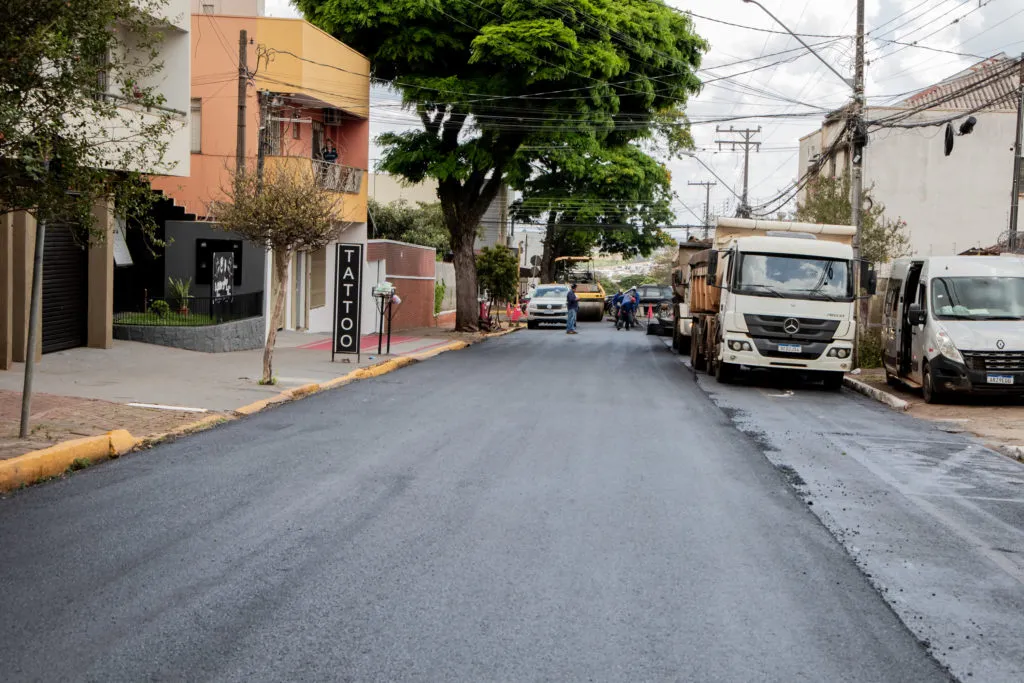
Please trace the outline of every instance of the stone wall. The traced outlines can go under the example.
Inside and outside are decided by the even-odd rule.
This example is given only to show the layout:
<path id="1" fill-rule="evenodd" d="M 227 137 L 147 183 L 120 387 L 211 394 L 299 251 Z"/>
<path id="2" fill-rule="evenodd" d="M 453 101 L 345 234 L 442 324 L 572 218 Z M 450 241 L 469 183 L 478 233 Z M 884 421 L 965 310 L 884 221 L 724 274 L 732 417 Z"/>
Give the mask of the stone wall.
<path id="1" fill-rule="evenodd" d="M 263 316 L 214 325 L 191 327 L 132 325 L 114 325 L 113 334 L 115 339 L 153 344 L 209 353 L 216 353 L 249 350 L 263 348 L 265 341 L 264 337 L 265 323 Z"/>

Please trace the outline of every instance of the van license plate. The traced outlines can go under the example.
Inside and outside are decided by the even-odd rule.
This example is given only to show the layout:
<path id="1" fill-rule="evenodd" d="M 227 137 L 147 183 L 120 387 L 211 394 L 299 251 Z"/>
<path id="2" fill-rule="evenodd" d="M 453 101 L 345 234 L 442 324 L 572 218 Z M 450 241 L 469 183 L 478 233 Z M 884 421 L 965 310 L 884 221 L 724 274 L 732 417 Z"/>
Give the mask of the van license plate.
<path id="1" fill-rule="evenodd" d="M 996 375 L 987 375 L 987 384 L 1014 385 L 1014 376 Z"/>
<path id="2" fill-rule="evenodd" d="M 802 353 L 802 345 L 784 344 L 778 344 L 778 351 L 782 353 L 789 353 L 798 354 Z"/>

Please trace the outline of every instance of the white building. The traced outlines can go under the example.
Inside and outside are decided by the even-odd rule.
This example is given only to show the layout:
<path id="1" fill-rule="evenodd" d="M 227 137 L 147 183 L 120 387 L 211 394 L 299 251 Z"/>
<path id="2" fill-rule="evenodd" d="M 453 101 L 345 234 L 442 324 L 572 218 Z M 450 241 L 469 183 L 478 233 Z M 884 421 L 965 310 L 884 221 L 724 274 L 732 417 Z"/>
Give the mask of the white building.
<path id="1" fill-rule="evenodd" d="M 1019 76 L 1017 61 L 1002 55 L 985 61 L 888 107 L 869 107 L 865 115 L 868 122 L 904 113 L 912 114 L 900 124 L 914 124 L 956 117 L 954 129 L 971 114 L 978 120 L 971 135 L 956 137 L 953 152 L 945 157 L 945 125 L 909 128 L 888 127 L 870 131 L 863 164 L 864 187 L 872 187 L 872 197 L 885 206 L 888 219 L 901 218 L 907 222 L 912 256 L 947 255 L 996 244 L 1008 229 Z M 848 148 L 844 142 L 827 154 L 835 141 L 845 132 L 845 111 L 841 110 L 827 117 L 822 128 L 800 139 L 799 177 L 819 162 L 817 173 L 841 177 L 849 167 Z M 937 105 L 917 114 L 917 108 Z M 802 191 L 797 200 L 803 200 L 807 191 Z"/>

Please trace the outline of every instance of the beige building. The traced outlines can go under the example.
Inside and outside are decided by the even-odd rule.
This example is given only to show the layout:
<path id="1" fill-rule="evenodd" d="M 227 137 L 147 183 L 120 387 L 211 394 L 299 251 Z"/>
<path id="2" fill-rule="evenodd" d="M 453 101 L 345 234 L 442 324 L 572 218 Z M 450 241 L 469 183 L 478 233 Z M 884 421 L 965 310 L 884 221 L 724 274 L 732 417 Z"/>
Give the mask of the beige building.
<path id="1" fill-rule="evenodd" d="M 952 154 L 944 155 L 945 125 L 909 128 L 885 127 L 870 132 L 863 165 L 864 187 L 871 187 L 874 200 L 885 205 L 887 218 L 901 218 L 907 222 L 912 256 L 949 255 L 996 244 L 1008 229 L 1019 78 L 1016 61 L 1002 55 L 985 61 L 890 106 L 867 108 L 867 121 L 906 115 L 901 124 L 918 124 L 953 118 L 954 130 L 971 114 L 978 120 L 972 133 L 956 137 Z M 800 139 L 798 176 L 817 167 L 817 173 L 841 177 L 849 167 L 848 147 L 844 140 L 832 146 L 845 132 L 845 112 L 841 110 L 827 117 L 822 128 Z"/>
<path id="2" fill-rule="evenodd" d="M 149 172 L 158 171 L 176 177 L 189 175 L 189 94 L 191 75 L 189 55 L 191 0 L 169 0 L 153 18 L 165 25 L 158 59 L 166 68 L 149 75 L 146 84 L 164 97 L 162 112 L 142 111 L 132 101 L 131 93 L 118 91 L 112 78 L 98 84 L 103 96 L 119 102 L 116 115 L 107 121 L 81 121 L 96 137 L 96 166 L 103 168 Z M 109 349 L 112 345 L 113 287 L 115 257 L 123 254 L 111 203 L 105 200 L 94 207 L 95 228 L 107 238 L 94 245 L 83 245 L 81 226 L 55 223 L 47 225 L 44 245 L 41 320 L 36 355 L 81 346 Z M 24 362 L 27 356 L 28 323 L 36 229 L 36 219 L 26 212 L 0 215 L 0 369 L 10 369 L 12 362 Z M 124 142 L 139 121 L 150 122 L 153 117 L 169 114 L 171 125 L 162 159 L 132 159 L 133 168 L 124 169 L 107 160 L 121 157 Z M 131 34 L 120 35 L 119 45 L 129 50 L 134 43 Z"/>

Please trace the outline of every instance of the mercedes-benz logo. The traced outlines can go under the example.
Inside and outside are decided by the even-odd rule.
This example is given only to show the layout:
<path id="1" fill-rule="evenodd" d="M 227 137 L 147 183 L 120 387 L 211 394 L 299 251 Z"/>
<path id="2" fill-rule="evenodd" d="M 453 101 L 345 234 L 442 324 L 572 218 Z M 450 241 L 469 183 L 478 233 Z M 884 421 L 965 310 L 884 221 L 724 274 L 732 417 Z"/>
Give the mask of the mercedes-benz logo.
<path id="1" fill-rule="evenodd" d="M 1001 340 L 997 340 L 996 345 L 999 350 L 1003 350 L 1005 348 L 1005 344 L 1004 340 L 999 339 Z"/>
<path id="2" fill-rule="evenodd" d="M 796 334 L 800 329 L 800 325 L 799 321 L 795 318 L 787 318 L 783 324 L 783 328 L 786 333 L 790 335 Z"/>

